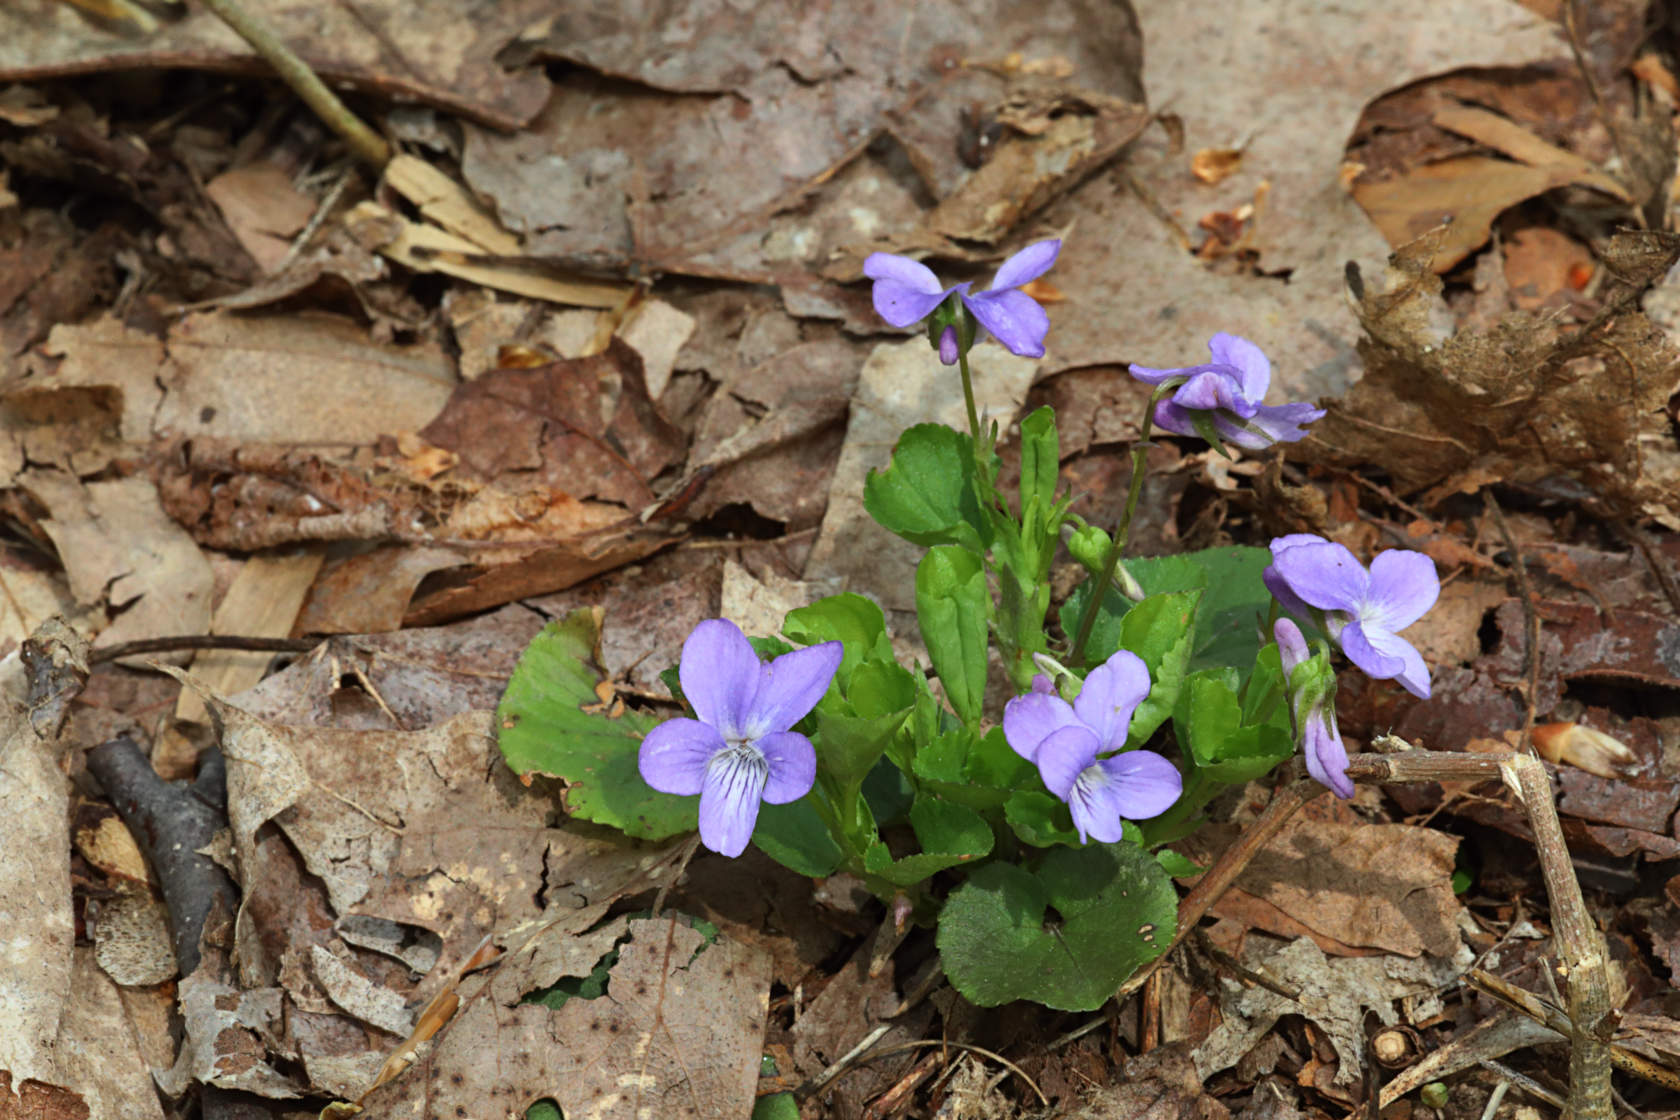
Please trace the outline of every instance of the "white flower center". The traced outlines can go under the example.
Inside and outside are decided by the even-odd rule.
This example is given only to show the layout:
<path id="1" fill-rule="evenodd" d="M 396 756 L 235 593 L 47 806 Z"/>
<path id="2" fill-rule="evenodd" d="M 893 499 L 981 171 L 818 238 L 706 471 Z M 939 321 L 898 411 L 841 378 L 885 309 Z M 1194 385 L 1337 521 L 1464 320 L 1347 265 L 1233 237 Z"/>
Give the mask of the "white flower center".
<path id="1" fill-rule="evenodd" d="M 751 740 L 729 739 L 725 748 L 714 753 L 707 765 L 709 772 L 717 773 L 725 786 L 732 787 L 738 783 L 756 779 L 761 786 L 768 776 L 769 764 L 763 753 Z"/>

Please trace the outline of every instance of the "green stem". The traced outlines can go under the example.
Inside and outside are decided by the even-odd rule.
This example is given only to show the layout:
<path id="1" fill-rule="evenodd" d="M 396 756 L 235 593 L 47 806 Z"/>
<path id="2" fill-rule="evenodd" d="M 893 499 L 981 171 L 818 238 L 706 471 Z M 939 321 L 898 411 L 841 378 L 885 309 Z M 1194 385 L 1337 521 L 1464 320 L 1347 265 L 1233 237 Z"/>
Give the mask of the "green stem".
<path id="1" fill-rule="evenodd" d="M 977 462 L 981 453 L 981 429 L 972 384 L 972 380 L 968 362 L 968 349 L 964 347 L 959 349 L 958 360 L 969 425 L 974 444 Z"/>
<path id="2" fill-rule="evenodd" d="M 1105 557 L 1101 576 L 1092 586 L 1092 593 L 1084 611 L 1076 638 L 1070 653 L 1070 663 L 1077 665 L 1082 663 L 1083 654 L 1093 628 L 1097 614 L 1112 582 L 1128 537 L 1130 526 L 1141 496 L 1149 436 L 1151 431 L 1153 413 L 1159 400 L 1178 386 L 1161 385 L 1152 392 L 1146 404 L 1140 426 L 1140 435 L 1133 447 L 1132 473 L 1125 506 Z"/>

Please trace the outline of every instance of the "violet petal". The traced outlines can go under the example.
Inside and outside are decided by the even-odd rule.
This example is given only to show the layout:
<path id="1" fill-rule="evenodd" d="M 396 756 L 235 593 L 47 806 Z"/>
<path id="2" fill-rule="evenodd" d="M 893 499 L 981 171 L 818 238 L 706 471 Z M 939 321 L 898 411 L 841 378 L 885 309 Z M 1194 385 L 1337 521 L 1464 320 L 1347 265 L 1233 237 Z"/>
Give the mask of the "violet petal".
<path id="1" fill-rule="evenodd" d="M 1172 368 L 1171 369 L 1146 367 L 1132 363 L 1128 368 L 1131 377 L 1147 384 L 1157 385 L 1171 378 L 1183 376 L 1187 377 L 1207 368 L 1204 366 Z"/>
<path id="2" fill-rule="evenodd" d="M 1211 338 L 1208 345 L 1214 362 L 1235 368 L 1245 399 L 1257 403 L 1262 400 L 1269 386 L 1271 371 L 1269 359 L 1256 344 L 1244 338 L 1219 331 Z"/>
<path id="3" fill-rule="evenodd" d="M 923 293 L 906 287 L 891 280 L 876 281 L 872 291 L 872 300 L 874 308 L 881 318 L 894 327 L 907 327 L 924 319 L 934 311 L 949 294 L 945 291 Z"/>
<path id="4" fill-rule="evenodd" d="M 1150 692 L 1151 683 L 1146 666 L 1135 653 L 1120 650 L 1090 672 L 1072 707 L 1077 717 L 1097 735 L 1101 750 L 1117 749 L 1124 746 L 1133 712 Z"/>
<path id="5" fill-rule="evenodd" d="M 1273 566 L 1293 592 L 1309 605 L 1324 610 L 1356 611 L 1364 600 L 1369 583 L 1368 573 L 1346 547 L 1334 542 L 1323 541 L 1318 543 L 1303 544 L 1275 552 Z"/>
<path id="6" fill-rule="evenodd" d="M 1070 726 L 1082 726 L 1071 705 L 1050 690 L 1040 691 L 1033 691 L 1013 698 L 1006 705 L 1002 722 L 1007 742 L 1015 752 L 1029 761 L 1035 761 L 1042 743 L 1053 733 Z"/>
<path id="7" fill-rule="evenodd" d="M 1378 631 L 1367 631 L 1362 623 L 1355 619 L 1342 628 L 1337 639 L 1344 653 L 1355 665 L 1372 678 L 1378 680 L 1395 678 L 1407 669 L 1405 660 L 1384 651 L 1372 639 L 1381 635 L 1410 648 L 1404 641 Z"/>
<path id="8" fill-rule="evenodd" d="M 1204 411 L 1224 409 L 1243 414 L 1252 413 L 1254 407 L 1242 398 L 1240 385 L 1231 371 L 1215 367 L 1210 367 L 1194 374 L 1173 393 L 1172 401 L 1182 408 Z"/>
<path id="9" fill-rule="evenodd" d="M 696 720 L 681 717 L 668 720 L 652 728 L 643 739 L 638 753 L 638 768 L 647 785 L 658 791 L 681 796 L 691 796 L 701 792 L 707 766 L 713 756 L 726 748 L 725 740 L 714 727 Z"/>
<path id="10" fill-rule="evenodd" d="M 1280 442 L 1297 442 L 1307 434 L 1304 426 L 1325 416 L 1325 411 L 1305 402 L 1294 402 L 1277 406 L 1260 406 L 1240 425 L 1223 418 L 1216 418 L 1216 425 L 1227 442 L 1248 450 L 1261 450 Z"/>
<path id="11" fill-rule="evenodd" d="M 1302 632 L 1297 624 L 1287 618 L 1280 618 L 1274 623 L 1273 634 L 1279 648 L 1282 671 L 1286 682 L 1296 668 L 1308 659 L 1310 652 Z"/>
<path id="12" fill-rule="evenodd" d="M 1094 761 L 1099 745 L 1095 734 L 1081 723 L 1059 729 L 1044 739 L 1040 745 L 1035 759 L 1046 788 L 1066 802 L 1080 774 Z"/>
<path id="13" fill-rule="evenodd" d="M 793 651 L 776 658 L 763 667 L 754 703 L 745 715 L 742 726 L 744 738 L 756 739 L 771 732 L 788 730 L 815 707 L 827 690 L 842 660 L 844 649 L 842 642 L 831 641 Z"/>
<path id="14" fill-rule="evenodd" d="M 699 829 L 702 842 L 708 848 L 725 856 L 738 857 L 750 841 L 770 768 L 763 756 L 751 746 L 745 745 L 720 752 L 714 756 L 705 773 L 699 804 Z"/>
<path id="15" fill-rule="evenodd" d="M 1278 571 L 1274 563 L 1262 571 L 1262 580 L 1264 584 L 1285 611 L 1301 618 L 1308 618 L 1311 610 L 1294 592 Z"/>
<path id="16" fill-rule="evenodd" d="M 924 264 L 906 256 L 881 252 L 869 254 L 863 263 L 862 270 L 864 276 L 872 280 L 890 282 L 910 291 L 922 294 L 944 293 L 943 289 L 935 273 Z"/>
<path id="17" fill-rule="evenodd" d="M 1067 799 L 1071 814 L 1082 843 L 1094 838 L 1101 843 L 1118 843 L 1124 836 L 1124 826 L 1120 811 L 1113 801 L 1114 785 L 1099 765 L 1091 765 L 1079 775 Z"/>
<path id="18" fill-rule="evenodd" d="M 1032 281 L 1049 269 L 1055 261 L 1061 246 L 1059 238 L 1032 243 L 1004 261 L 998 270 L 988 291 L 1017 288 Z"/>
<path id="19" fill-rule="evenodd" d="M 755 744 L 763 754 L 768 765 L 768 775 L 762 796 L 763 801 L 772 804 L 782 804 L 797 800 L 809 792 L 814 784 L 816 773 L 816 757 L 813 745 L 805 735 L 790 731 L 771 732 L 758 740 Z"/>
<path id="20" fill-rule="evenodd" d="M 1409 642 L 1397 635 L 1371 627 L 1360 626 L 1359 636 L 1371 650 L 1391 663 L 1398 662 L 1399 668 L 1380 677 L 1374 673 L 1369 674 L 1378 679 L 1396 679 L 1405 688 L 1421 699 L 1428 699 L 1431 693 L 1429 672 L 1423 657 Z M 1348 648 L 1347 641 L 1349 633 L 1355 627 L 1351 624 L 1341 632 L 1342 648 L 1355 663 L 1365 668 Z"/>
<path id="21" fill-rule="evenodd" d="M 1045 352 L 1043 343 L 1049 328 L 1049 315 L 1036 301 L 1016 288 L 973 295 L 963 294 L 963 301 L 978 322 L 1011 352 L 1019 356 L 1034 358 L 1042 357 Z"/>
<path id="22" fill-rule="evenodd" d="M 1119 816 L 1132 820 L 1142 820 L 1157 816 L 1175 804 L 1182 793 L 1183 781 L 1178 769 L 1163 756 L 1149 751 L 1137 750 L 1123 753 L 1096 763 L 1109 780 L 1109 799 Z"/>
<path id="23" fill-rule="evenodd" d="M 1413 624 L 1434 605 L 1439 596 L 1440 586 L 1435 564 L 1431 558 L 1420 552 L 1394 549 L 1380 553 L 1373 559 L 1370 570 L 1370 586 L 1363 615 L 1366 621 L 1390 632 L 1398 632 Z"/>
<path id="24" fill-rule="evenodd" d="M 742 738 L 743 717 L 751 710 L 759 685 L 762 664 L 745 636 L 734 623 L 724 619 L 709 619 L 698 624 L 685 641 L 679 668 L 679 678 L 685 695 L 701 721 L 711 725 L 726 739 Z"/>
<path id="25" fill-rule="evenodd" d="M 1333 716 L 1320 708 L 1309 713 L 1303 723 L 1303 755 L 1309 775 L 1345 801 L 1354 795 L 1354 785 L 1347 775 L 1348 757 Z"/>

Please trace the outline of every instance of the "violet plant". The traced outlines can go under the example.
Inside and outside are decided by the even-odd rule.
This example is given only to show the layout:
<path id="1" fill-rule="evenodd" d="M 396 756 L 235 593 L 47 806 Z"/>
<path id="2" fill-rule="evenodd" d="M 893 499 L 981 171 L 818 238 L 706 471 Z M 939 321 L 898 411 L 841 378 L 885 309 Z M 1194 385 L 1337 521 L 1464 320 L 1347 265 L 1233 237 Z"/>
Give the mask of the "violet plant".
<path id="1" fill-rule="evenodd" d="M 706 620 L 690 635 L 665 683 L 694 714 L 661 719 L 614 701 L 591 666 L 600 618 L 582 611 L 550 625 L 525 652 L 501 705 L 500 746 L 516 773 L 560 777 L 569 814 L 652 840 L 696 828 L 705 847 L 733 858 L 751 844 L 804 876 L 854 875 L 897 917 L 936 925 L 945 973 L 965 996 L 984 1006 L 1025 997 L 1062 1009 L 1094 1009 L 1171 941 L 1178 899 L 1173 877 L 1196 869 L 1166 845 L 1194 830 L 1218 791 L 1262 776 L 1301 750 L 1310 774 L 1342 798 L 1353 794 L 1336 717 L 1331 642 L 1365 673 L 1428 697 L 1428 667 L 1400 633 L 1432 606 L 1439 589 L 1432 561 L 1417 552 L 1385 551 L 1366 570 L 1344 546 L 1308 534 L 1280 537 L 1268 548 L 1231 548 L 1121 562 L 1138 503 L 1152 427 L 1252 453 L 1300 438 L 1323 411 L 1307 403 L 1264 404 L 1271 364 L 1254 343 L 1222 332 L 1210 341 L 1211 362 L 1174 369 L 1130 368 L 1148 386 L 1124 509 L 1112 532 L 1084 522 L 1059 483 L 1060 451 L 1054 412 L 1043 407 L 1019 422 L 1020 483 L 1007 495 L 999 486 L 998 430 L 975 410 L 970 352 L 988 335 L 1017 355 L 1042 356 L 1051 320 L 1023 286 L 1052 267 L 1061 242 L 1043 240 L 1005 259 L 987 290 L 943 282 L 921 262 L 877 252 L 863 265 L 881 318 L 900 329 L 922 321 L 939 362 L 958 367 L 969 431 L 922 423 L 903 432 L 886 469 L 868 476 L 864 507 L 886 529 L 923 548 L 914 595 L 927 664 L 900 664 L 879 606 L 855 593 L 830 596 L 788 613 L 778 635 L 749 638 L 727 619 Z M 1050 566 L 1063 546 L 1089 575 L 1051 618 Z M 988 677 L 998 662 L 1015 695 L 996 710 L 986 706 Z M 1299 622 L 1323 632 L 1311 645 Z"/>

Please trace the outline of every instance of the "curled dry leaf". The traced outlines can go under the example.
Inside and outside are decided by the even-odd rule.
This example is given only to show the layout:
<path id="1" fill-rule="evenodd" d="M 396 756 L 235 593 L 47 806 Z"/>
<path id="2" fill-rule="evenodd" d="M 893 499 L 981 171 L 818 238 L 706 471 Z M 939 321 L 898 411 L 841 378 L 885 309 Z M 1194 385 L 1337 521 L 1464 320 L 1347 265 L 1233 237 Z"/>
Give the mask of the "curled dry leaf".
<path id="1" fill-rule="evenodd" d="M 1642 476 L 1638 444 L 1642 428 L 1654 424 L 1680 365 L 1680 351 L 1632 305 L 1680 256 L 1680 236 L 1654 232 L 1618 234 L 1600 255 L 1615 280 L 1600 291 L 1600 313 L 1578 331 L 1565 331 L 1555 320 L 1513 310 L 1488 329 L 1450 329 L 1439 278 L 1429 269 L 1435 242 L 1427 236 L 1393 254 L 1384 277 L 1368 277 L 1351 269 L 1348 281 L 1366 337 L 1360 344 L 1366 375 L 1290 454 L 1315 461 L 1343 463 L 1388 462 L 1402 491 L 1475 485 L 1486 478 L 1532 482 L 1559 477 L 1576 480 L 1619 508 L 1671 501 Z"/>

